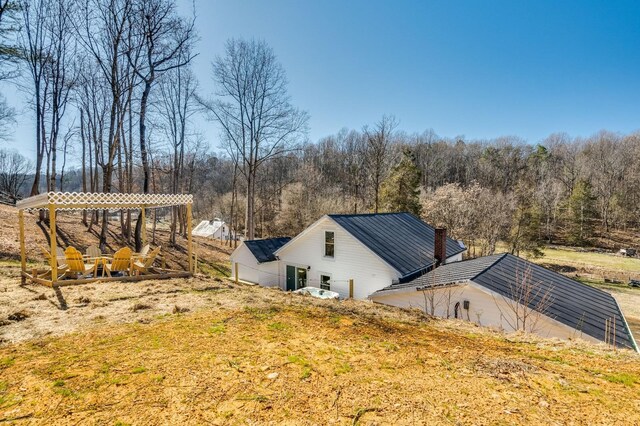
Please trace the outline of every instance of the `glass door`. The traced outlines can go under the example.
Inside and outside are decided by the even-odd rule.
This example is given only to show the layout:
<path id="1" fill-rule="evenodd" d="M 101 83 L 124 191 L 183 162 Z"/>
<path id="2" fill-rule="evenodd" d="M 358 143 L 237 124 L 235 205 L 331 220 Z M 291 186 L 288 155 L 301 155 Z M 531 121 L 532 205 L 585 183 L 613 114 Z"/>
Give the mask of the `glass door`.
<path id="1" fill-rule="evenodd" d="M 296 290 L 307 286 L 307 270 L 303 268 L 297 268 L 297 286 Z"/>

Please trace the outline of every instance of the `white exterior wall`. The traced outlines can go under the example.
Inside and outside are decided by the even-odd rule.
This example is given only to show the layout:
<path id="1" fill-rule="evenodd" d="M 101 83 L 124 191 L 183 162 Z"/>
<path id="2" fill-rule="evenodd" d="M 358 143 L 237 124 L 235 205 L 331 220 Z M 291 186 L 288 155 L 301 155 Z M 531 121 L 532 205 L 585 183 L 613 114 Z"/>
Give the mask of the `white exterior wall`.
<path id="1" fill-rule="evenodd" d="M 227 240 L 229 235 L 227 224 L 223 222 L 221 226 L 216 230 L 212 237 L 215 239 Z"/>
<path id="2" fill-rule="evenodd" d="M 216 239 L 220 239 L 224 240 L 228 239 L 229 233 L 229 229 L 226 223 L 217 219 L 213 221 L 204 220 L 199 223 L 192 231 L 192 235 L 211 238 Z"/>
<path id="3" fill-rule="evenodd" d="M 278 286 L 280 281 L 278 274 L 279 268 L 278 266 L 279 262 L 275 261 L 263 263 L 258 263 L 254 256 L 243 242 L 231 255 L 231 278 L 235 280 L 235 264 L 238 263 L 238 278 L 240 280 L 265 286 Z"/>
<path id="4" fill-rule="evenodd" d="M 331 290 L 339 293 L 342 298 L 349 297 L 349 279 L 354 279 L 354 299 L 365 299 L 372 293 L 387 286 L 400 277 L 398 273 L 351 235 L 326 216 L 305 234 L 281 249 L 278 253 L 280 261 L 280 288 L 286 291 L 286 265 L 307 269 L 310 265 L 311 269 L 307 273 L 307 286 L 320 287 L 320 275 L 329 275 L 331 279 Z M 335 256 L 331 258 L 324 257 L 324 245 L 325 231 L 335 231 Z"/>
<path id="5" fill-rule="evenodd" d="M 459 253 L 455 255 L 448 257 L 446 263 L 451 263 L 461 261 L 463 260 L 463 253 Z"/>
<path id="6" fill-rule="evenodd" d="M 450 318 L 454 318 L 454 307 L 456 303 L 460 303 L 460 312 L 463 320 L 468 320 L 483 326 L 488 326 L 510 332 L 515 331 L 511 324 L 514 324 L 513 317 L 508 304 L 500 295 L 496 294 L 485 288 L 471 282 L 471 283 L 443 288 L 434 291 L 435 316 L 447 318 L 447 312 Z M 538 319 L 532 332 L 543 337 L 554 337 L 564 339 L 577 338 L 579 337 L 592 342 L 599 342 L 599 340 L 584 334 L 568 326 L 541 314 Z M 408 291 L 389 292 L 388 294 L 377 295 L 371 298 L 375 302 L 405 308 L 417 308 L 425 311 L 425 301 L 427 306 L 431 306 L 430 298 L 426 302 L 424 293 L 413 289 Z M 468 311 L 463 309 L 463 300 L 468 300 L 470 303 Z"/>

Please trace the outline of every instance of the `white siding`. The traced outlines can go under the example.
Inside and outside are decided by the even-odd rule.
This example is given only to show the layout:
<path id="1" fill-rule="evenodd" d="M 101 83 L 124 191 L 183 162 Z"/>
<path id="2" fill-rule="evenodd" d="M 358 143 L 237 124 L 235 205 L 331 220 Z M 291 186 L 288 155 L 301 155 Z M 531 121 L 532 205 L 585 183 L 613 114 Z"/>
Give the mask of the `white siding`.
<path id="1" fill-rule="evenodd" d="M 462 261 L 463 255 L 462 253 L 461 253 L 456 254 L 456 255 L 448 257 L 446 263 L 451 263 L 455 262 Z"/>
<path id="2" fill-rule="evenodd" d="M 325 217 L 305 233 L 282 249 L 278 254 L 280 261 L 280 288 L 286 289 L 286 265 L 304 268 L 312 267 L 307 271 L 308 286 L 320 287 L 320 275 L 331 275 L 331 290 L 339 293 L 341 297 L 349 297 L 349 279 L 354 279 L 354 298 L 365 299 L 372 293 L 389 285 L 399 278 L 399 274 L 350 234 L 345 231 L 329 218 Z M 324 257 L 324 231 L 335 231 L 335 256 L 331 258 Z"/>
<path id="3" fill-rule="evenodd" d="M 434 292 L 432 298 L 425 299 L 425 293 L 417 291 L 391 292 L 387 294 L 376 295 L 371 298 L 374 302 L 405 308 L 416 308 L 424 310 L 426 305 L 431 307 L 431 299 L 436 307 L 435 316 L 454 318 L 454 309 L 456 302 L 460 303 L 460 311 L 463 319 L 468 320 L 483 326 L 487 326 L 503 330 L 507 332 L 513 332 L 513 316 L 508 305 L 501 296 L 495 294 L 489 290 L 474 283 L 470 283 L 440 289 Z M 543 337 L 554 337 L 563 339 L 578 338 L 597 342 L 598 340 L 550 318 L 543 315 L 538 315 L 532 332 Z M 470 301 L 469 311 L 462 309 L 464 300 Z"/>
<path id="4" fill-rule="evenodd" d="M 238 275 L 240 280 L 265 286 L 278 286 L 280 281 L 278 274 L 279 269 L 278 265 L 279 261 L 268 262 L 259 264 L 249 249 L 243 243 L 231 254 L 231 271 L 232 279 L 235 279 L 235 264 L 238 263 Z"/>

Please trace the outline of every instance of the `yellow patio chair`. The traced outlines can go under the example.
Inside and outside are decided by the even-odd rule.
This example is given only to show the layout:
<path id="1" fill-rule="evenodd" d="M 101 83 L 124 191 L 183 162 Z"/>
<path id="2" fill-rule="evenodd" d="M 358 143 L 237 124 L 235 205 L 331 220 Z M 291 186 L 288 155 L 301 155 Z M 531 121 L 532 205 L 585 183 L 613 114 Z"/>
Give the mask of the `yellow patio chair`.
<path id="1" fill-rule="evenodd" d="M 65 254 L 63 249 L 57 246 L 56 251 L 57 255 L 56 258 L 58 274 L 60 275 L 65 272 L 68 268 L 68 266 L 65 262 Z M 51 260 L 51 254 L 46 247 L 42 246 L 41 245 L 41 249 L 44 256 L 48 264 Z"/>
<path id="2" fill-rule="evenodd" d="M 107 263 L 105 266 L 106 271 L 108 276 L 111 276 L 111 273 L 116 272 L 125 272 L 131 276 L 132 250 L 128 247 L 123 247 L 116 252 L 113 256 L 111 263 Z"/>
<path id="3" fill-rule="evenodd" d="M 64 251 L 65 255 L 65 258 L 68 268 L 65 274 L 68 276 L 72 275 L 76 278 L 85 278 L 91 273 L 95 274 L 95 265 L 91 265 L 85 264 L 82 253 L 78 251 L 74 246 L 70 246 Z"/>
<path id="4" fill-rule="evenodd" d="M 153 272 L 152 269 L 153 264 L 161 251 L 161 247 L 158 247 L 153 250 L 145 257 L 140 258 L 133 262 L 133 270 L 136 275 L 145 274 L 149 274 Z"/>
<path id="5" fill-rule="evenodd" d="M 85 254 L 86 252 L 86 257 L 91 258 L 98 258 L 102 256 L 102 253 L 99 247 L 98 247 L 94 245 L 87 247 Z"/>
<path id="6" fill-rule="evenodd" d="M 147 244 L 143 246 L 139 253 L 139 256 L 142 257 L 146 257 L 148 254 L 150 249 L 150 245 L 148 244 Z"/>

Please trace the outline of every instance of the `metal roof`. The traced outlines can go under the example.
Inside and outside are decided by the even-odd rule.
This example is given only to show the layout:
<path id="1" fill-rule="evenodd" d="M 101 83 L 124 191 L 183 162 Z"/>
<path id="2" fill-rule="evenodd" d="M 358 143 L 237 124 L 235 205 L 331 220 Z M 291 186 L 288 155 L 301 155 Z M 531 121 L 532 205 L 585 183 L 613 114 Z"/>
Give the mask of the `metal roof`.
<path id="1" fill-rule="evenodd" d="M 616 345 L 638 350 L 624 317 L 615 299 L 609 293 L 581 283 L 528 261 L 510 254 L 500 254 L 444 265 L 407 283 L 393 285 L 380 290 L 378 294 L 392 291 L 409 290 L 413 288 L 417 290 L 424 287 L 452 284 L 464 281 L 471 281 L 509 299 L 516 300 L 518 291 L 514 291 L 514 283 L 521 282 L 526 279 L 536 288 L 527 304 L 530 309 L 539 309 L 540 299 L 546 297 L 548 301 L 543 308 L 543 314 L 557 321 L 602 341 L 606 339 L 605 321 L 615 321 Z"/>
<path id="2" fill-rule="evenodd" d="M 499 254 L 445 264 L 405 283 L 395 284 L 391 285 L 380 290 L 376 293 L 383 293 L 414 289 L 419 289 L 425 287 L 434 287 L 469 281 L 491 266 L 506 254 Z"/>
<path id="3" fill-rule="evenodd" d="M 403 280 L 413 278 L 413 274 L 420 274 L 434 264 L 435 229 L 409 213 L 379 213 L 377 214 L 329 215 L 329 217 L 400 273 Z M 465 250 L 453 239 L 447 237 L 447 257 L 455 256 Z"/>
<path id="4" fill-rule="evenodd" d="M 622 313 L 616 301 L 611 294 L 573 280 L 565 276 L 507 253 L 501 259 L 479 275 L 473 278 L 473 282 L 483 286 L 505 297 L 513 298 L 511 294 L 514 280 L 522 280 L 524 276 L 539 289 L 528 304 L 530 308 L 535 309 L 539 299 L 547 293 L 550 297 L 550 302 L 544 314 L 562 323 L 605 342 L 605 322 L 610 319 L 615 321 L 616 344 L 630 348 L 637 349 L 634 340 Z"/>
<path id="5" fill-rule="evenodd" d="M 211 221 L 207 220 L 202 221 L 192 230 L 192 235 L 205 237 L 209 237 L 214 235 L 225 223 L 219 219 L 215 219 Z"/>
<path id="6" fill-rule="evenodd" d="M 278 237 L 280 238 L 275 238 L 256 240 L 252 240 L 244 241 L 244 243 L 254 256 L 259 263 L 270 262 L 276 260 L 275 251 L 292 239 L 289 237 Z"/>

